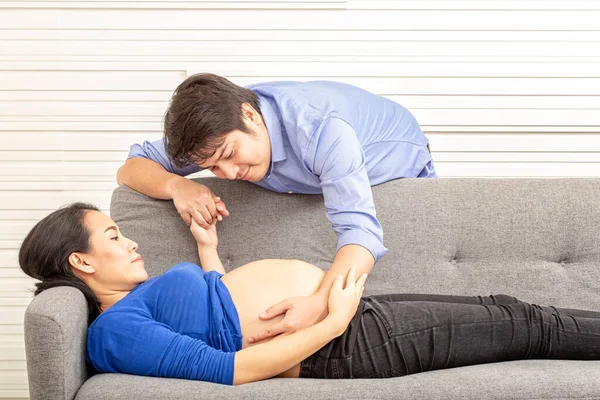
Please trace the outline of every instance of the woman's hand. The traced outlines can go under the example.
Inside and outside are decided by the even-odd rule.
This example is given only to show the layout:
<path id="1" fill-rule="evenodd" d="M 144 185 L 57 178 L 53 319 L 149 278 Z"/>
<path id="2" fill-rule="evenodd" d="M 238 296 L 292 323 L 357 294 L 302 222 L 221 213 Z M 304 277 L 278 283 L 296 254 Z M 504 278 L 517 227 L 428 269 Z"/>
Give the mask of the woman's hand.
<path id="1" fill-rule="evenodd" d="M 343 279 L 341 275 L 335 279 L 331 289 L 328 301 L 328 309 L 329 313 L 326 319 L 332 321 L 338 329 L 339 334 L 337 336 L 341 335 L 346 329 L 348 325 L 356 313 L 364 288 L 367 274 L 363 274 L 357 281 L 355 275 L 357 267 L 353 266 L 350 270 L 346 279 L 346 285 L 343 289 Z"/>
<path id="2" fill-rule="evenodd" d="M 208 229 L 206 229 L 197 224 L 193 218 L 191 221 L 190 229 L 199 247 L 211 247 L 216 249 L 218 245 L 218 238 L 216 230 L 216 222 L 209 225 Z"/>

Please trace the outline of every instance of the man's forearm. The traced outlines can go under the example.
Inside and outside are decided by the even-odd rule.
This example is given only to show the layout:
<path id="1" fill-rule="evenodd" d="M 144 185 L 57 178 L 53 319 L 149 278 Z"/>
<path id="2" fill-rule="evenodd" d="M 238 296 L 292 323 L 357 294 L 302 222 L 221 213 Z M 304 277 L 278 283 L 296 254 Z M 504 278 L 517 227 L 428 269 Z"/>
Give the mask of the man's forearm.
<path id="1" fill-rule="evenodd" d="M 187 179 L 178 175 L 168 172 L 163 166 L 158 163 L 148 159 L 139 157 L 141 158 L 131 158 L 126 161 L 124 165 L 120 167 L 117 173 L 117 181 L 119 185 L 124 184 L 133 189 L 150 197 L 158 199 L 168 200 L 172 199 L 171 190 L 178 180 Z"/>
<path id="2" fill-rule="evenodd" d="M 293 367 L 320 349 L 333 339 L 343 333 L 339 325 L 328 318 L 319 323 L 289 335 L 278 337 L 268 342 L 249 347 L 239 351 L 235 354 L 234 385 L 257 381 L 273 377 Z"/>
<path id="3" fill-rule="evenodd" d="M 344 246 L 339 249 L 329 270 L 324 278 L 318 291 L 318 292 L 324 296 L 329 294 L 334 280 L 337 275 L 341 275 L 345 278 L 349 270 L 355 265 L 357 266 L 356 275 L 358 277 L 365 273 L 369 274 L 374 265 L 375 261 L 373 256 L 369 250 L 362 246 L 354 244 L 350 244 Z"/>
<path id="4" fill-rule="evenodd" d="M 220 259 L 216 248 L 198 246 L 198 252 L 202 269 L 207 272 L 214 270 L 222 274 L 225 274 L 225 270 Z"/>

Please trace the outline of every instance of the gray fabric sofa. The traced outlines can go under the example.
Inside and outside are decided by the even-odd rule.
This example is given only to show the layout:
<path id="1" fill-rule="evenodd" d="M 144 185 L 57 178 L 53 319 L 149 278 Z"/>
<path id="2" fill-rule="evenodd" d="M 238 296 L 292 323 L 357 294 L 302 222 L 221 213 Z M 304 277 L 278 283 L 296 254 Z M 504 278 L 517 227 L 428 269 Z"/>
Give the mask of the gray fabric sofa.
<path id="1" fill-rule="evenodd" d="M 506 180 L 484 179 L 403 179 L 373 187 L 378 214 L 385 231 L 384 241 L 390 252 L 375 266 L 368 280 L 364 295 L 399 292 L 483 295 L 504 293 L 539 304 L 600 310 L 600 179 L 538 179 Z M 27 364 L 32 399 L 104 399 L 275 398 L 298 399 L 395 398 L 424 399 L 461 398 L 475 399 L 600 398 L 600 361 L 529 360 L 464 367 L 380 380 L 337 380 L 275 379 L 234 387 L 203 382 L 113 374 L 88 375 L 84 358 L 87 316 L 83 296 L 73 288 L 56 288 L 43 293 L 32 301 L 25 314 L 25 329 Z M 273 258 L 298 258 L 327 269 L 335 252 L 336 237 L 325 215 L 321 196 L 277 194 L 245 182 L 232 182 L 202 177 L 201 181 L 224 199 L 231 213 L 219 226 L 220 254 L 227 271 L 256 259 Z M 111 208 L 112 217 L 125 234 L 138 242 L 151 277 L 158 274 L 179 261 L 199 262 L 193 238 L 169 201 L 152 200 L 126 187 L 119 187 L 113 194 Z"/>

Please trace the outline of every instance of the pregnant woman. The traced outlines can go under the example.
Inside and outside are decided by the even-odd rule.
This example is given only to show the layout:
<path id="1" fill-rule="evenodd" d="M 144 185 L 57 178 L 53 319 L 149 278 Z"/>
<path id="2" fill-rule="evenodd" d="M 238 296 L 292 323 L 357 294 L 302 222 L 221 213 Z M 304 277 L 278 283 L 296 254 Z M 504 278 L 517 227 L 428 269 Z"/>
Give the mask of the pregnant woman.
<path id="1" fill-rule="evenodd" d="M 330 292 L 327 316 L 314 325 L 289 335 L 255 343 L 246 340 L 277 322 L 259 320 L 258 314 L 271 305 L 291 296 L 309 296 L 318 289 L 325 273 L 316 266 L 293 260 L 265 260 L 249 263 L 226 274 L 216 251 L 218 242 L 215 226 L 207 231 L 193 223 L 190 228 L 197 242 L 202 267 L 189 263 L 177 264 L 160 276 L 149 279 L 136 243 L 124 237 L 114 222 L 92 205 L 74 203 L 52 213 L 37 224 L 25 238 L 19 253 L 19 263 L 24 272 L 38 280 L 36 294 L 51 287 L 65 285 L 77 287 L 86 295 L 91 317 L 87 345 L 87 360 L 97 371 L 201 380 L 234 385 L 275 377 L 326 378 L 386 378 L 438 369 L 493 362 L 531 358 L 576 359 L 600 359 L 600 312 L 543 307 L 526 303 L 505 295 L 478 297 L 396 294 L 360 298 L 366 276 L 356 277 L 353 270 L 345 277 L 338 277 Z"/>

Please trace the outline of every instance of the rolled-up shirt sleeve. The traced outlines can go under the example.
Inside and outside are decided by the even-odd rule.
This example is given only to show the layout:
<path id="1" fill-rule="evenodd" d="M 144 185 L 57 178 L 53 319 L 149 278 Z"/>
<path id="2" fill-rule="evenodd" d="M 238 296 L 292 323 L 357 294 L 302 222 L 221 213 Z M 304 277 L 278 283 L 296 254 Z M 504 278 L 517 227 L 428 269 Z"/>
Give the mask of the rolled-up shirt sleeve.
<path id="1" fill-rule="evenodd" d="M 164 167 L 167 171 L 181 176 L 185 176 L 197 172 L 201 170 L 201 168 L 195 164 L 192 164 L 183 168 L 176 167 L 172 160 L 167 156 L 164 139 L 160 139 L 152 142 L 146 140 L 141 144 L 134 144 L 130 147 L 130 151 L 126 159 L 135 158 L 145 158 L 158 163 Z"/>
<path id="2" fill-rule="evenodd" d="M 306 164 L 319 177 L 324 199 L 327 216 L 338 236 L 337 250 L 348 244 L 355 244 L 363 246 L 371 252 L 376 263 L 387 251 L 383 243 L 383 231 L 380 223 L 376 217 L 376 212 L 370 183 L 365 166 L 365 156 L 355 131 L 347 122 L 338 118 L 329 118 L 321 124 L 310 140 L 306 154 Z"/>

